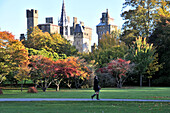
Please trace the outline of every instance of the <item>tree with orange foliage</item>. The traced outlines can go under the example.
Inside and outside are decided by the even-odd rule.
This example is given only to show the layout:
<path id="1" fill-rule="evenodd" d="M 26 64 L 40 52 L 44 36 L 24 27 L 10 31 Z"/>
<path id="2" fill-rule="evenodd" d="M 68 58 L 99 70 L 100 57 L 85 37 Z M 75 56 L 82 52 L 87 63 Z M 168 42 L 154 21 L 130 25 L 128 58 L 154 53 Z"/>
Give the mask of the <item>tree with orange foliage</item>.
<path id="1" fill-rule="evenodd" d="M 30 78 L 30 72 L 31 68 L 29 66 L 29 59 L 28 61 L 22 62 L 23 63 L 19 65 L 19 69 L 17 75 L 14 76 L 15 79 L 19 81 L 22 81 L 21 84 L 21 93 L 23 89 L 23 87 L 24 82 L 23 81 L 29 80 Z"/>
<path id="2" fill-rule="evenodd" d="M 23 65 L 21 64 L 28 61 L 28 53 L 23 44 L 18 40 L 14 39 L 14 37 L 11 33 L 4 31 L 5 32 L 0 32 L 0 83 L 4 80 L 6 79 L 6 75 L 10 74 L 9 73 L 9 72 L 18 71 L 19 67 L 19 65 Z"/>

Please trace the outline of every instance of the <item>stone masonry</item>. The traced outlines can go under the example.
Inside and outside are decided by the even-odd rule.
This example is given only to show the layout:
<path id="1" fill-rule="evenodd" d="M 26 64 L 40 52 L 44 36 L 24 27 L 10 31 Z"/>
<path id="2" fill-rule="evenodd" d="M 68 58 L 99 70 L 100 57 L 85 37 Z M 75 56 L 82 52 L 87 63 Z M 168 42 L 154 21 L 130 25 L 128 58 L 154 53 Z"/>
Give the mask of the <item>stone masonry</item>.
<path id="1" fill-rule="evenodd" d="M 44 24 L 38 24 L 38 10 L 30 9 L 32 10 L 26 10 L 27 20 L 27 29 L 31 29 L 29 28 L 37 26 L 44 32 L 55 33 L 60 33 L 62 35 L 74 45 L 81 53 L 86 52 L 91 52 L 91 46 L 92 32 L 92 28 L 86 26 L 85 27 L 84 22 L 77 23 L 77 17 L 73 17 L 73 26 L 70 26 L 70 19 L 66 14 L 64 0 L 63 1 L 62 7 L 60 20 L 58 21 L 58 25 L 54 25 L 53 22 L 53 17 L 50 17 L 46 18 L 46 23 Z M 20 38 L 24 39 L 23 35 L 22 33 Z"/>
<path id="2" fill-rule="evenodd" d="M 105 35 L 108 31 L 110 33 L 118 28 L 116 27 L 118 26 L 114 25 L 113 24 L 114 19 L 112 18 L 110 18 L 108 11 L 108 9 L 106 9 L 106 12 L 102 13 L 102 19 L 101 17 L 100 22 L 96 27 L 96 31 L 98 35 L 98 42 L 99 44 L 99 39 L 101 39 L 103 34 L 105 33 Z"/>

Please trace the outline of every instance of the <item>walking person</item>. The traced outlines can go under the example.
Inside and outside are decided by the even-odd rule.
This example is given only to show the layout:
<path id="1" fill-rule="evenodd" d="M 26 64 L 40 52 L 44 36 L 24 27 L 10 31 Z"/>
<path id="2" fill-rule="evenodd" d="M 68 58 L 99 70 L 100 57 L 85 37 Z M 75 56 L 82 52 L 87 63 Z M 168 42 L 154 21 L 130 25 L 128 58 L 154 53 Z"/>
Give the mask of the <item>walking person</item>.
<path id="1" fill-rule="evenodd" d="M 92 100 L 96 95 L 96 99 L 99 100 L 99 90 L 101 89 L 99 85 L 98 86 L 99 81 L 97 76 L 95 76 L 94 79 L 94 84 L 93 89 L 95 92 L 96 93 L 91 96 Z"/>

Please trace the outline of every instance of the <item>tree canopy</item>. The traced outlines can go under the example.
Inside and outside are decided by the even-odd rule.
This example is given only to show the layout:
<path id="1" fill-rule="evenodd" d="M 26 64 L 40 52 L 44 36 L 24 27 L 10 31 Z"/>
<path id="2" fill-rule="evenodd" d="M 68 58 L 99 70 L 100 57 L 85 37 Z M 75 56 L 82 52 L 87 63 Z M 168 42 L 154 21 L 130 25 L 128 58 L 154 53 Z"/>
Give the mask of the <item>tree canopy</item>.
<path id="1" fill-rule="evenodd" d="M 55 52 L 59 54 L 66 54 L 67 56 L 76 55 L 77 53 L 77 51 L 74 46 L 71 45 L 69 41 L 68 41 L 59 34 L 55 33 L 57 34 L 50 34 L 47 32 L 44 33 L 44 32 L 37 27 L 33 27 L 35 28 L 30 29 L 27 34 L 27 39 L 23 41 L 23 42 L 25 46 L 25 47 L 29 48 L 33 48 L 34 49 L 39 50 L 43 48 L 50 52 Z"/>
<path id="2" fill-rule="evenodd" d="M 134 41 L 132 46 L 130 48 L 129 55 L 128 53 L 127 59 L 131 60 L 131 62 L 135 63 L 135 67 L 136 73 L 140 78 L 140 86 L 142 86 L 142 79 L 144 74 L 146 74 L 148 67 L 149 69 L 149 64 L 153 62 L 155 53 L 155 50 L 152 43 L 151 45 L 146 42 L 146 38 L 142 39 L 142 37 L 138 37 L 140 38 L 136 38 L 136 41 Z"/>
<path id="3" fill-rule="evenodd" d="M 123 29 L 123 33 L 121 39 L 122 40 L 126 42 L 126 44 L 132 44 L 132 41 L 134 41 L 136 37 L 140 37 L 138 36 L 145 37 L 149 37 L 154 30 L 158 20 L 160 19 L 160 16 L 158 15 L 162 14 L 167 13 L 168 5 L 166 1 L 162 0 L 125 0 L 125 2 L 123 5 L 123 10 L 125 10 L 121 15 L 121 16 L 125 21 L 122 28 Z M 128 9 L 130 10 L 127 10 Z"/>
<path id="4" fill-rule="evenodd" d="M 92 61 L 90 60 L 95 60 L 95 61 L 94 65 L 95 64 L 97 68 L 100 68 L 106 66 L 111 60 L 119 58 L 123 58 L 126 53 L 127 47 L 122 40 L 121 42 L 119 38 L 120 33 L 119 31 L 115 31 L 110 34 L 107 32 L 105 35 L 104 33 L 102 37 L 99 41 L 99 44 L 97 48 L 92 51 L 94 52 L 87 54 L 89 55 L 85 54 L 83 56 L 88 62 L 88 60 Z"/>
<path id="5" fill-rule="evenodd" d="M 5 78 L 5 76 L 11 72 L 16 71 L 19 69 L 19 66 L 28 61 L 28 52 L 25 48 L 23 44 L 18 40 L 14 39 L 14 37 L 11 33 L 4 31 L 5 32 L 0 32 L 0 84 Z"/>
<path id="6" fill-rule="evenodd" d="M 158 53 L 159 60 L 157 61 L 161 64 L 163 64 L 163 68 L 161 69 L 160 70 L 158 74 L 157 72 L 157 78 L 156 76 L 157 80 L 158 78 L 157 83 L 167 84 L 170 82 L 166 82 L 169 80 L 170 70 L 169 71 L 170 67 L 170 44 L 169 46 L 170 40 L 170 17 L 161 16 L 161 20 L 159 21 L 157 26 L 155 30 L 149 39 L 150 39 L 149 42 L 154 44 L 156 47 L 157 52 L 156 50 L 157 54 Z"/>

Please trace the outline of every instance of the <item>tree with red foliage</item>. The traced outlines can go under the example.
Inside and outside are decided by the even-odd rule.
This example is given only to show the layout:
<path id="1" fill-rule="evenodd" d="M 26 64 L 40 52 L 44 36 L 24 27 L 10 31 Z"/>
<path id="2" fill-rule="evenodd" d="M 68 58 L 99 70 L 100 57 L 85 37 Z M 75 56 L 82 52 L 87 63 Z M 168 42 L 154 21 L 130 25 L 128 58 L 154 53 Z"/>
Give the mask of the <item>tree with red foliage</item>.
<path id="1" fill-rule="evenodd" d="M 76 57 L 77 58 L 73 57 L 69 57 L 66 59 L 60 59 L 55 62 L 53 67 L 54 73 L 54 77 L 53 75 L 55 84 L 57 87 L 57 91 L 59 91 L 59 86 L 62 80 L 64 80 L 64 84 L 65 83 L 71 88 L 72 81 L 74 80 L 76 87 L 80 85 L 79 82 L 80 78 L 82 80 L 87 80 L 90 75 L 90 71 L 81 60 Z"/>
<path id="2" fill-rule="evenodd" d="M 41 56 L 31 56 L 30 59 L 31 73 L 30 71 L 31 76 L 31 80 L 36 84 L 36 86 L 42 87 L 40 88 L 45 92 L 48 87 L 50 86 L 53 81 L 53 76 L 51 75 L 53 75 L 51 67 L 53 65 L 54 61 L 49 58 L 48 58 Z"/>
<path id="3" fill-rule="evenodd" d="M 40 56 L 31 56 L 30 59 L 30 64 L 32 68 L 31 71 L 31 78 L 34 82 L 36 85 L 40 86 L 43 90 L 44 91 L 52 84 L 50 83 L 55 83 L 56 87 L 57 85 L 56 90 L 59 91 L 59 86 L 62 81 L 63 81 L 68 84 L 67 85 L 71 87 L 71 80 L 75 80 L 79 79 L 83 80 L 88 79 L 90 71 L 78 58 L 73 57 L 69 57 L 66 59 L 60 59 L 56 61 L 54 61 L 49 58 L 44 57 Z"/>
<path id="4" fill-rule="evenodd" d="M 128 77 L 127 74 L 130 69 L 130 61 L 122 60 L 124 59 L 118 58 L 120 59 L 112 60 L 109 64 L 108 62 L 107 67 L 101 68 L 98 70 L 98 72 L 103 73 L 109 73 L 113 75 L 111 76 L 114 76 L 116 80 L 117 87 L 121 88 L 123 84 L 127 78 Z"/>

